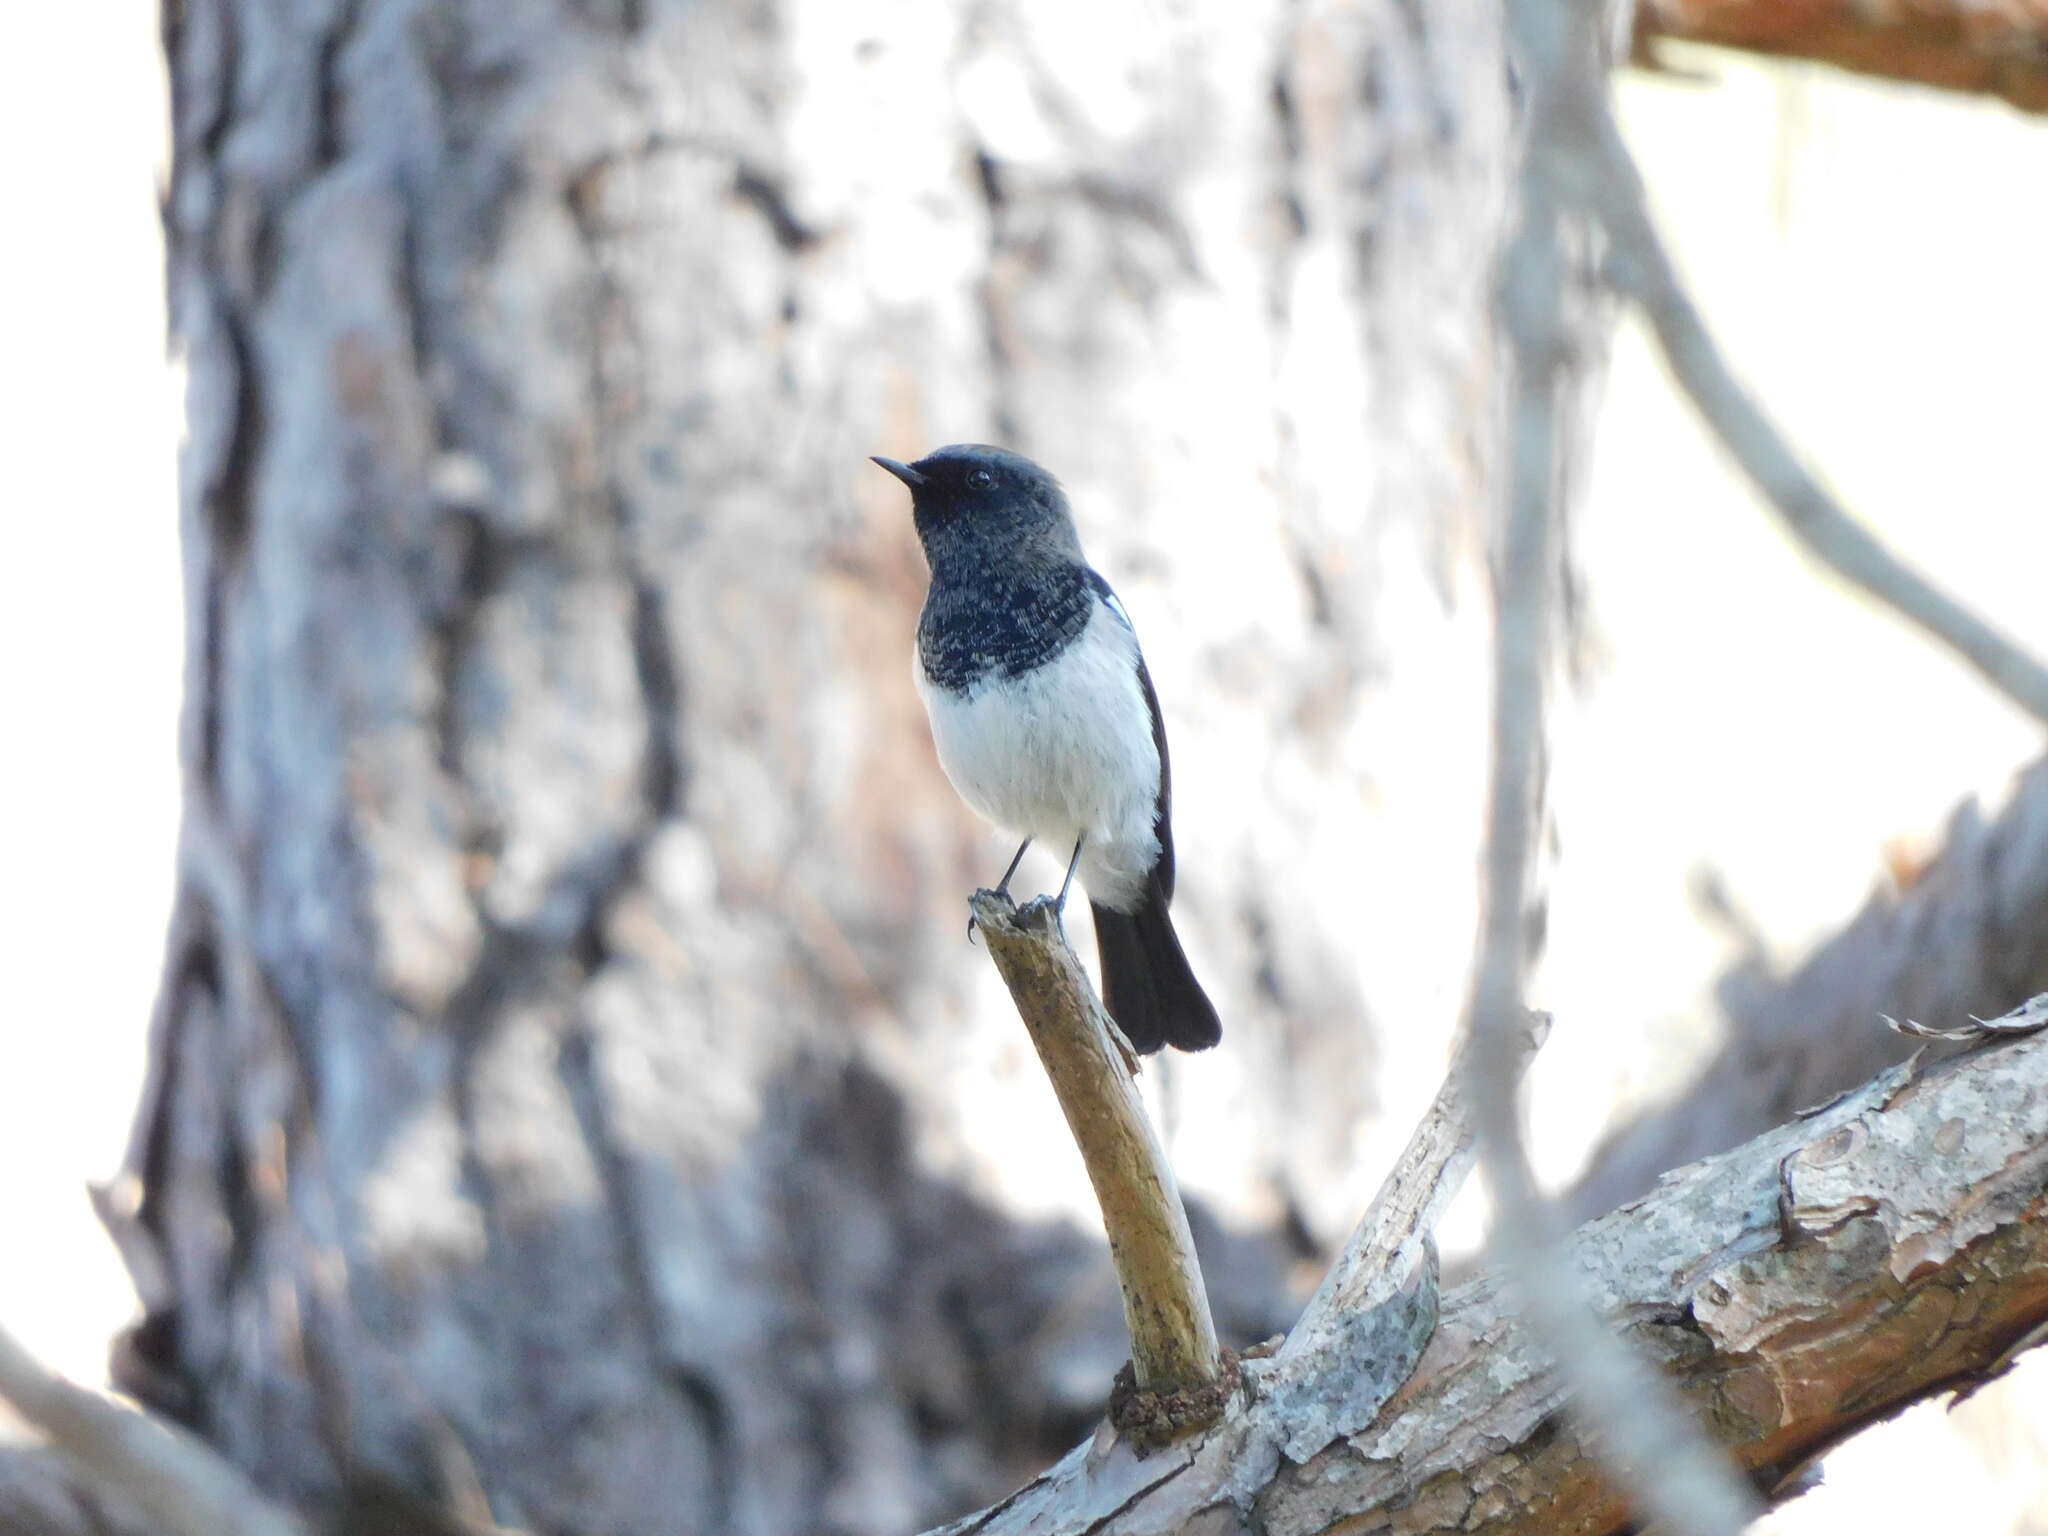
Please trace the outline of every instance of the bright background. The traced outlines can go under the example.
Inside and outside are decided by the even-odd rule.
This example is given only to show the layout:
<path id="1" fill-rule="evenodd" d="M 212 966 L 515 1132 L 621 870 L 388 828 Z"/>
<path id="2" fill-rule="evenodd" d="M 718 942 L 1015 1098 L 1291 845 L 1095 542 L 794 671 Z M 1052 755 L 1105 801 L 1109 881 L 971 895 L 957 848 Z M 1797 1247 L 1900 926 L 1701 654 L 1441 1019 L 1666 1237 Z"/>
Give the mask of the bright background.
<path id="1" fill-rule="evenodd" d="M 0 28 L 0 179 L 18 216 L 0 259 L 0 437 L 10 508 L 0 582 L 0 670 L 16 727 L 0 791 L 9 1012 L 0 1030 L 0 1320 L 67 1373 L 94 1381 L 134 1299 L 83 1192 L 117 1168 L 136 1096 L 174 864 L 180 618 L 176 536 L 177 371 L 165 355 L 157 194 L 166 112 L 152 3 L 105 0 L 93 6 L 17 6 Z M 1555 787 L 1562 846 L 1542 994 L 1566 1019 L 1537 1069 L 1533 1117 L 1543 1167 L 1563 1180 L 1614 1116 L 1682 1086 L 1717 1039 L 1710 985 L 1736 954 L 1688 895 L 1694 875 L 1714 871 L 1787 966 L 1846 920 L 1881 876 L 1887 842 L 1932 838 L 1962 796 L 1997 801 L 2041 736 L 1958 666 L 1807 568 L 1702 436 L 1632 328 L 1613 356 L 1578 549 L 1590 581 L 1598 667 L 1564 714 Z M 2048 246 L 2048 122 L 1970 100 L 1696 52 L 1700 81 L 1628 76 L 1622 110 L 1668 231 L 1724 344 L 1850 505 L 1907 555 L 2035 649 L 2048 654 L 2048 479 L 2040 472 Z M 1774 1533 L 1931 1528 L 2048 1533 L 2048 1370 L 2037 1362 L 1952 1414 L 1926 1407 L 1830 1457 L 1828 1487 L 1771 1517 Z"/>
<path id="2" fill-rule="evenodd" d="M 183 662 L 175 471 L 182 402 L 167 355 L 157 191 L 166 156 L 166 94 L 150 0 L 99 0 L 99 4 L 12 6 L 0 24 L 0 182 L 11 207 L 0 257 L 0 464 L 5 464 L 6 554 L 0 561 L 0 669 L 14 742 L 0 761 L 0 901 L 8 983 L 0 1055 L 0 1320 L 46 1359 L 84 1380 L 103 1379 L 106 1340 L 135 1307 L 125 1273 L 85 1199 L 85 1185 L 117 1170 L 140 1086 L 146 1034 L 171 896 L 178 802 L 176 730 Z"/>

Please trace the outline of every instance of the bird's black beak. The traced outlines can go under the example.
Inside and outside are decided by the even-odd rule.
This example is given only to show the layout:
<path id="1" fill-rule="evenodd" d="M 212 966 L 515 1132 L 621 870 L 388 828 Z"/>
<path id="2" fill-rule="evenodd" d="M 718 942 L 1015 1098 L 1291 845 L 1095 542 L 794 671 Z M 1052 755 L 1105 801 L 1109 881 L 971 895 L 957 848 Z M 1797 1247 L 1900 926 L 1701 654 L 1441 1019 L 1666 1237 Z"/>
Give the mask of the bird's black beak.
<path id="1" fill-rule="evenodd" d="M 871 461 L 889 472 L 913 490 L 925 484 L 925 477 L 907 464 L 883 456 L 872 456 Z"/>

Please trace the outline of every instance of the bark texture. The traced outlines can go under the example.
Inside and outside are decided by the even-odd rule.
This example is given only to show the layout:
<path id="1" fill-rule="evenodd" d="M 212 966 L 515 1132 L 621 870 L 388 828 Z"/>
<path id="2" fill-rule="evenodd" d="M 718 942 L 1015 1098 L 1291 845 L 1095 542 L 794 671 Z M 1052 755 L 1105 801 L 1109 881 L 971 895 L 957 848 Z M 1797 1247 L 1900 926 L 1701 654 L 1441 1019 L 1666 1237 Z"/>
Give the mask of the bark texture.
<path id="1" fill-rule="evenodd" d="M 991 1137 L 991 1096 L 1038 1093 L 1003 1012 L 973 1007 L 959 902 L 999 858 L 940 782 L 904 674 L 922 571 L 897 498 L 863 456 L 995 436 L 1059 467 L 1139 624 L 1174 722 L 1187 925 L 1232 1015 L 1232 1055 L 1183 1100 L 1192 1116 L 1235 1103 L 1234 1137 L 1201 1139 L 1218 1200 L 1335 1237 L 1356 1210 L 1354 1133 L 1381 1080 L 1436 1076 L 1432 979 L 1464 958 L 1470 807 L 1451 794 L 1391 816 L 1403 775 L 1441 787 L 1445 697 L 1479 678 L 1473 609 L 1494 377 L 1482 297 L 1508 142 L 1508 93 L 1492 7 L 1260 3 L 1164 17 L 1153 8 L 935 4 L 885 16 L 826 1 L 178 0 L 165 8 L 176 145 L 167 209 L 174 326 L 191 378 L 183 495 L 190 636 L 181 883 L 129 1171 L 104 1199 L 147 1309 L 121 1357 L 121 1382 L 317 1517 L 405 1531 L 452 1519 L 557 1532 L 898 1532 L 991 1496 L 1093 1416 L 1123 1351 L 1106 1262 L 1070 1222 L 1009 1214 L 1013 1166 L 1065 1153 L 1048 1100 L 1036 1142 Z M 1196 1213 L 1225 1338 L 1261 1338 L 1285 1318 L 1285 1245 L 1236 1238 Z M 1387 909 L 1328 917 L 1313 894 L 1376 859 Z"/>
<path id="2" fill-rule="evenodd" d="M 1700 1424 L 1732 1450 L 1768 1496 L 1794 1489 L 1808 1460 L 1856 1429 L 1940 1390 L 1966 1390 L 2004 1371 L 2015 1353 L 2048 1336 L 2048 1036 L 1932 1066 L 1901 1064 L 1826 1107 L 1665 1179 L 1653 1193 L 1579 1230 L 1572 1249 L 1594 1305 L 1676 1380 Z M 1032 1531 L 1040 1536 L 1304 1536 L 1328 1532 L 1597 1533 L 1636 1530 L 1640 1521 L 1565 1416 L 1561 1383 L 1518 1328 L 1489 1276 L 1444 1295 L 1437 1332 L 1407 1385 L 1366 1418 L 1334 1422 L 1318 1447 L 1288 1443 L 1298 1421 L 1286 1408 L 1302 1381 L 1347 1366 L 1342 1351 L 1245 1363 L 1249 1400 L 1217 1429 L 1143 1460 L 1103 1433 L 995 1509 L 944 1528 L 946 1536 Z"/>

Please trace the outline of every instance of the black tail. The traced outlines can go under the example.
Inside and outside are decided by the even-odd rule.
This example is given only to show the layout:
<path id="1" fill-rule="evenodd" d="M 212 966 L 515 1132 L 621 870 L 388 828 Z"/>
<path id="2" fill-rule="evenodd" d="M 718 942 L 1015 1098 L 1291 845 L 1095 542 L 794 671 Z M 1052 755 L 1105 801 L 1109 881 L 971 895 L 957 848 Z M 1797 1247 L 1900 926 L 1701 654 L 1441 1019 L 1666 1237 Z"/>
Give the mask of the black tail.
<path id="1" fill-rule="evenodd" d="M 1091 902 L 1098 941 L 1104 1006 L 1138 1052 L 1150 1054 L 1169 1044 L 1186 1051 L 1206 1049 L 1220 1042 L 1220 1019 L 1193 974 L 1170 921 L 1166 900 L 1156 885 L 1147 890 L 1145 902 L 1135 913 L 1120 913 Z"/>

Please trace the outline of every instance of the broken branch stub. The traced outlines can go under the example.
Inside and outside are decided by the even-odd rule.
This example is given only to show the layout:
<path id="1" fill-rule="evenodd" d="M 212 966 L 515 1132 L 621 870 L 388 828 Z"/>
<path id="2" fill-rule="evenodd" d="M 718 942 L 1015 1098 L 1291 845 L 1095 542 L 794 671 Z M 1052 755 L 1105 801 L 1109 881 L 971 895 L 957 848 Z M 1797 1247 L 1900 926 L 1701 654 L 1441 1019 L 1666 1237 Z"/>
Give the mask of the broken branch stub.
<path id="1" fill-rule="evenodd" d="M 1031 1037 L 1082 1157 L 1098 1201 L 1121 1290 L 1130 1337 L 1135 1391 L 1168 1401 L 1172 1430 L 1192 1428 L 1221 1411 L 1225 1381 L 1224 1363 L 1178 1187 L 1102 1005 L 1060 927 L 1054 907 L 1042 899 L 1017 909 L 1005 896 L 983 889 L 970 900 L 973 914 Z"/>

